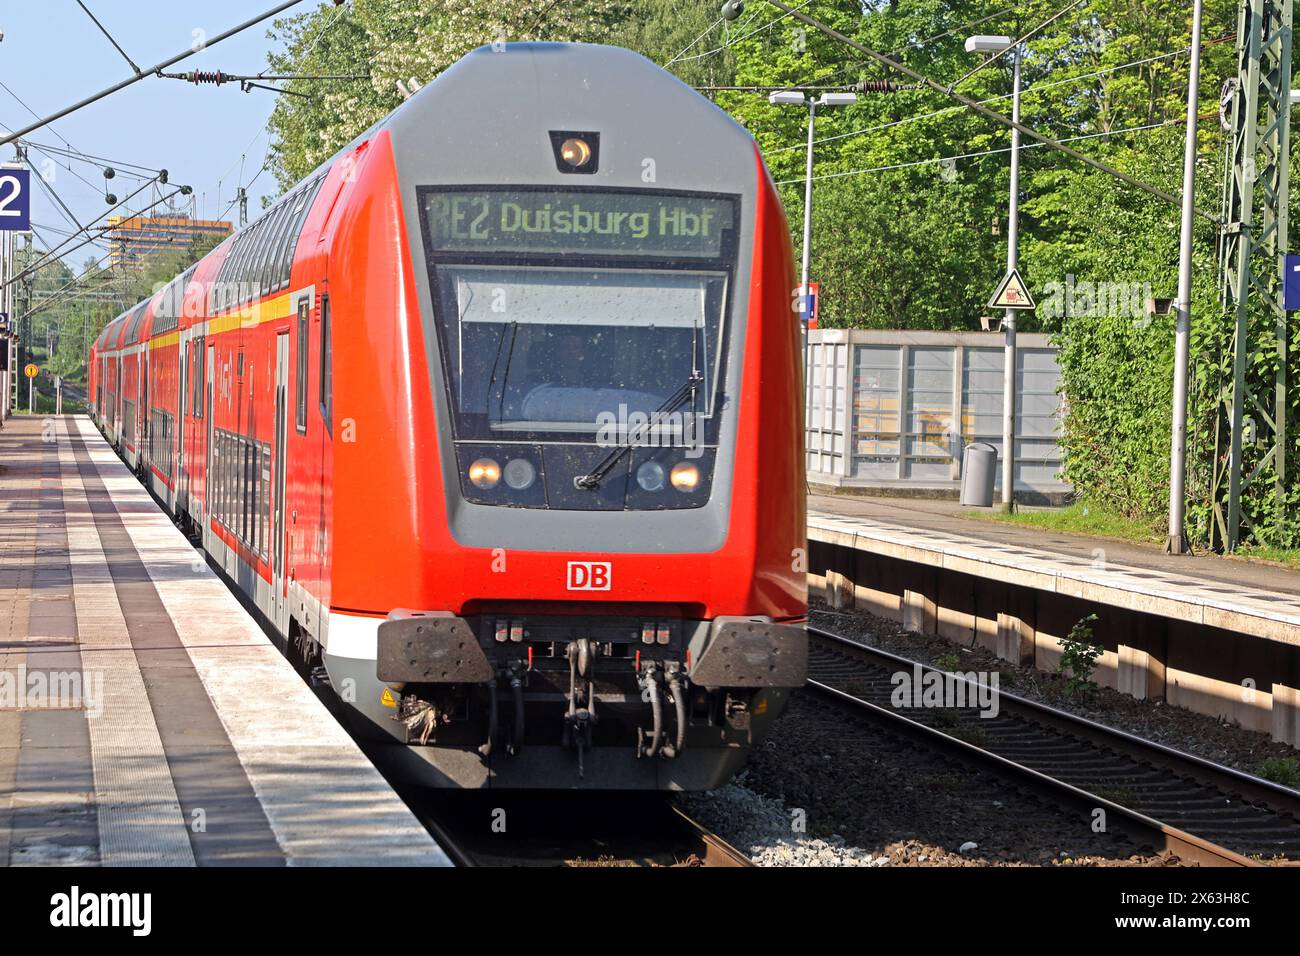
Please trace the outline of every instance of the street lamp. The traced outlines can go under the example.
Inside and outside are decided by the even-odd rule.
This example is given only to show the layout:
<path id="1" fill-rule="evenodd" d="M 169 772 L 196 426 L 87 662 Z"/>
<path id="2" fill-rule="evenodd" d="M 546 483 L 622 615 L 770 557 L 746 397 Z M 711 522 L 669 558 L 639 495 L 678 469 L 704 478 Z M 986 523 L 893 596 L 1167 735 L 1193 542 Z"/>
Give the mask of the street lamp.
<path id="1" fill-rule="evenodd" d="M 1003 469 L 1002 482 L 1002 510 L 1011 511 L 1014 507 L 1017 342 L 1016 337 L 1016 310 L 1008 308 L 1005 312 L 1004 323 Z M 1006 51 L 1013 63 L 1013 90 L 1012 119 L 1014 123 L 1020 123 L 1021 63 L 1023 49 L 1009 36 L 974 35 L 965 41 L 965 51 L 997 54 Z M 1020 146 L 1020 131 L 1013 125 L 1011 134 L 1010 185 L 1008 224 L 1007 275 L 1017 268 L 1018 254 L 1018 225 Z"/>
<path id="2" fill-rule="evenodd" d="M 1183 188 L 1180 229 L 1178 293 L 1176 301 L 1175 360 L 1172 399 L 1170 487 L 1169 515 L 1166 550 L 1173 554 L 1186 554 L 1189 549 L 1184 529 L 1185 509 L 1185 469 L 1191 315 L 1192 263 L 1192 247 L 1195 207 L 1195 164 L 1196 156 L 1203 1 L 1194 0 L 1185 132 Z M 1290 101 L 1293 106 L 1297 101 L 1293 90 Z"/>
<path id="3" fill-rule="evenodd" d="M 813 148 L 816 110 L 820 107 L 848 106 L 857 102 L 857 94 L 852 92 L 827 92 L 816 98 L 811 97 L 800 91 L 779 91 L 769 94 L 769 102 L 774 105 L 806 105 L 809 111 L 807 144 L 800 296 L 800 311 L 804 327 L 809 319 L 810 304 L 809 275 L 812 218 Z"/>

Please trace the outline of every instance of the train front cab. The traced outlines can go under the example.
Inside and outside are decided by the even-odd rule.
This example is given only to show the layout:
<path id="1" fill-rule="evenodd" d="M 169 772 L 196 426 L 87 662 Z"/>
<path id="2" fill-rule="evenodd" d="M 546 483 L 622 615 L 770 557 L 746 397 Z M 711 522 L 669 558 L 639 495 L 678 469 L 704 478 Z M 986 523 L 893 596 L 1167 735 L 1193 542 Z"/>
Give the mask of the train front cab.
<path id="1" fill-rule="evenodd" d="M 774 189 L 750 137 L 705 100 L 636 55 L 608 48 L 523 46 L 468 57 L 397 112 L 356 163 L 328 235 L 335 314 L 368 317 L 367 331 L 334 354 L 334 416 L 351 424 L 350 441 L 335 432 L 327 461 L 333 498 L 323 663 L 369 728 L 399 742 L 414 774 L 445 786 L 703 789 L 720 785 L 740 767 L 806 673 L 801 390 L 789 234 Z M 689 411 L 698 428 L 694 442 L 622 449 L 598 427 L 621 414 Z M 568 222 L 626 229 L 617 239 L 575 244 L 536 224 L 559 209 Z M 550 130 L 510 105 L 523 86 L 556 107 Z M 561 168 L 568 149 L 602 151 L 587 175 Z M 399 235 L 400 271 L 382 258 L 376 237 Z M 656 159 L 659 181 L 647 185 L 643 156 Z M 475 234 L 474 222 L 499 224 L 502 232 Z M 432 127 L 459 130 L 455 138 L 430 138 Z"/>

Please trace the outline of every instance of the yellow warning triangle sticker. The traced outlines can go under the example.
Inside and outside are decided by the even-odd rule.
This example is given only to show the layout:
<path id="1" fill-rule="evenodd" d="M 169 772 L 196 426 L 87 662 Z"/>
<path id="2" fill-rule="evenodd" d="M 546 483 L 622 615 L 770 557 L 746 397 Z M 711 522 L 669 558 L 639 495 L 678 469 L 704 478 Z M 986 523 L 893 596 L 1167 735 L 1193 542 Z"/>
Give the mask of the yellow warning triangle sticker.
<path id="1" fill-rule="evenodd" d="M 390 688 L 385 687 L 381 697 L 381 702 L 384 707 L 396 708 L 399 702 Z"/>
<path id="2" fill-rule="evenodd" d="M 1012 269 L 1002 281 L 988 304 L 987 308 L 1022 309 L 1032 310 L 1036 307 L 1026 285 L 1016 269 Z"/>

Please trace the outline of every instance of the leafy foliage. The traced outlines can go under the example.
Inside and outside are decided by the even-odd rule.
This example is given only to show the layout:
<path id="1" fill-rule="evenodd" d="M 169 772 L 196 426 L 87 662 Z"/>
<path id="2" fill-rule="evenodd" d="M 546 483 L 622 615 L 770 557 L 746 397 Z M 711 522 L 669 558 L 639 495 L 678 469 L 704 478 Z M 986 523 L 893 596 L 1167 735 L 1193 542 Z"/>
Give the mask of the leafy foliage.
<path id="1" fill-rule="evenodd" d="M 1065 678 L 1065 692 L 1071 696 L 1089 693 L 1097 688 L 1092 678 L 1097 661 L 1105 649 L 1093 639 L 1093 626 L 1099 619 L 1097 614 L 1089 614 L 1076 623 L 1066 637 L 1058 641 L 1063 653 L 1057 663 L 1056 674 Z"/>
<path id="2" fill-rule="evenodd" d="M 326 6 L 275 24 L 284 49 L 270 59 L 275 71 L 367 75 L 367 80 L 289 84 L 313 97 L 282 96 L 271 121 L 276 173 L 283 185 L 296 181 L 400 102 L 398 83 L 428 82 L 467 50 L 499 40 L 542 39 L 608 42 L 635 48 L 695 86 L 842 86 L 890 78 L 904 85 L 894 93 L 863 92 L 855 106 L 819 111 L 816 122 L 811 274 L 822 286 L 822 322 L 831 327 L 974 329 L 1007 262 L 1008 131 L 765 4 L 751 0 L 737 21 L 721 22 L 716 6 L 687 0 L 599 0 L 562 6 L 549 0 L 523 0 L 507 9 L 486 0 L 356 0 L 354 8 Z M 1018 265 L 1039 300 L 1065 287 L 1056 306 L 1022 318 L 1022 330 L 1051 332 L 1062 347 L 1065 474 L 1083 498 L 1161 534 L 1167 500 L 1173 319 L 1145 316 L 1145 297 L 1176 294 L 1178 207 L 1027 138 L 1023 146 Z M 799 8 L 867 46 L 1002 113 L 1011 113 L 1012 72 L 1005 57 L 987 65 L 963 48 L 970 33 L 1029 36 L 1023 65 L 1022 121 L 1169 194 L 1180 192 L 1191 9 L 1186 0 L 1091 0 L 1041 26 L 1064 6 L 1053 0 L 811 0 Z M 1195 238 L 1192 415 L 1188 438 L 1189 533 L 1202 543 L 1209 535 L 1215 412 L 1231 379 L 1231 326 L 1218 301 L 1215 229 L 1198 217 Z M 761 91 L 705 91 L 757 138 L 801 243 L 807 110 L 771 105 Z M 1206 0 L 1198 160 L 1198 207 L 1216 212 L 1222 173 L 1222 134 L 1214 120 L 1220 83 L 1234 72 L 1236 2 Z M 1271 493 L 1271 466 L 1264 464 L 1246 499 L 1256 545 L 1284 548 L 1300 545 L 1300 484 L 1294 479 L 1281 503 Z M 1253 385 L 1268 387 L 1279 356 L 1257 355 L 1247 373 Z M 1292 443 L 1288 474 L 1300 476 L 1300 444 Z M 1127 289 L 1119 308 L 1103 290 Z M 1293 358 L 1290 381 L 1300 381 L 1300 362 Z M 1288 416 L 1300 420 L 1294 396 Z M 1264 453 L 1250 445 L 1251 464 Z"/>
<path id="3" fill-rule="evenodd" d="M 324 5 L 308 12 L 274 21 L 270 36 L 284 47 L 267 58 L 273 73 L 306 75 L 361 76 L 363 80 L 287 82 L 286 88 L 301 95 L 281 96 L 268 124 L 273 136 L 273 164 L 282 188 L 294 184 L 402 102 L 399 84 L 426 84 L 472 49 L 497 42 L 531 40 L 598 42 L 609 39 L 614 24 L 626 18 L 627 12 L 618 0 L 587 0 L 563 5 L 552 0 L 521 0 L 508 6 L 486 0 L 357 0 L 351 7 Z"/>

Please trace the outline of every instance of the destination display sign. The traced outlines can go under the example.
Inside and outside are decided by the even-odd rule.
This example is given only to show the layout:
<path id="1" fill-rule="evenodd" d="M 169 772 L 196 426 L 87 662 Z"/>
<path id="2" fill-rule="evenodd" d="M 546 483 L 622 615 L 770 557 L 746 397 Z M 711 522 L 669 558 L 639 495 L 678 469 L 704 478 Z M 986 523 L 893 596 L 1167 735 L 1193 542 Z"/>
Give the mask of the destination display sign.
<path id="1" fill-rule="evenodd" d="M 735 227 L 734 201 L 726 198 L 686 196 L 637 191 L 427 189 L 421 195 L 429 238 L 434 253 L 631 255 L 655 257 L 712 259 L 722 256 L 727 233 Z"/>

